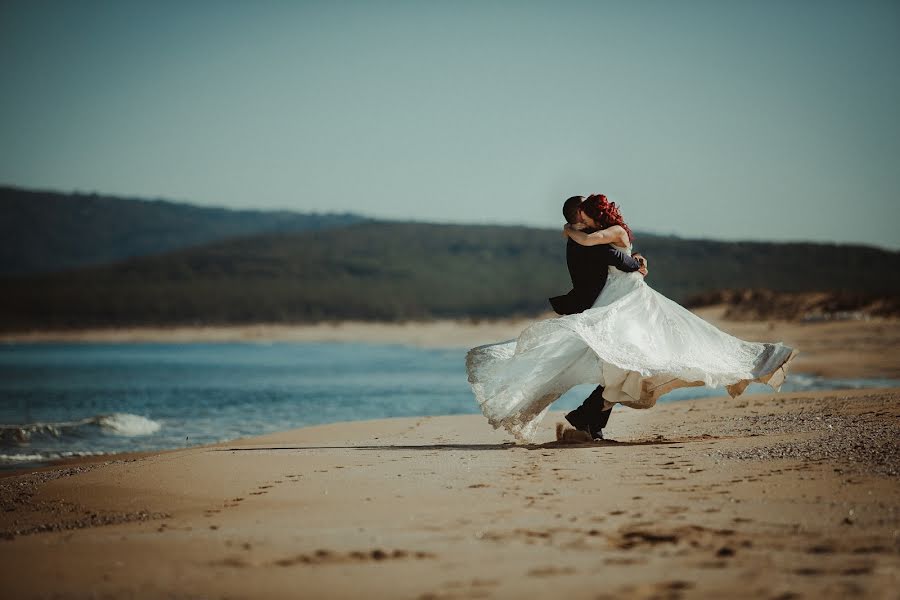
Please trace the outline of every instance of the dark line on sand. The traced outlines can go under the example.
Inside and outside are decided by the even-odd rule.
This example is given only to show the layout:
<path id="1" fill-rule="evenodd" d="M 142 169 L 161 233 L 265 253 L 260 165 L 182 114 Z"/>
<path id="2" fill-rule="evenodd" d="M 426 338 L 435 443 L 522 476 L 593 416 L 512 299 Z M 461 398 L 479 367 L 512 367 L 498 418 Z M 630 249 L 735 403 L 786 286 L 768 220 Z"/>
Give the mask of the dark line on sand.
<path id="1" fill-rule="evenodd" d="M 216 448 L 211 450 L 217 452 L 266 451 L 340 449 L 369 450 L 420 450 L 471 451 L 508 450 L 518 448 L 533 450 L 538 449 L 573 449 L 596 448 L 611 448 L 637 446 L 678 444 L 696 441 L 710 441 L 711 437 L 702 439 L 656 440 L 621 442 L 613 440 L 605 440 L 601 442 L 583 443 L 570 443 L 550 442 L 542 444 L 535 444 L 519 445 L 511 443 L 497 444 L 438 444 L 404 445 L 322 446 L 285 446 Z"/>

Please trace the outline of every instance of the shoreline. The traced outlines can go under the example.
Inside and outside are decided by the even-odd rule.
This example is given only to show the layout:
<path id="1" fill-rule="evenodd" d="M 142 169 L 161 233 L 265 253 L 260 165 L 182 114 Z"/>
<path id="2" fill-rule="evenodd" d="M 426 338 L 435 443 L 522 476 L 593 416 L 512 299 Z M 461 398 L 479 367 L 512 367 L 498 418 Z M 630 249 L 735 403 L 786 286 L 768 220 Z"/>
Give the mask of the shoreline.
<path id="1" fill-rule="evenodd" d="M 493 430 L 481 415 L 400 418 L 321 425 L 223 443 L 58 467 L 0 479 L 0 566 L 8 593 L 18 597 L 297 597 L 299 580 L 304 595 L 323 599 L 356 596 L 363 585 L 371 598 L 564 597 L 568 598 L 661 597 L 888 597 L 900 574 L 900 388 L 759 395 L 656 405 L 652 410 L 621 409 L 613 414 L 607 442 L 573 444 L 556 443 L 553 428 L 563 413 L 553 412 L 542 423 L 537 444 L 515 446 L 506 432 Z"/>
<path id="2" fill-rule="evenodd" d="M 305 342 L 367 342 L 398 343 L 429 347 L 471 347 L 473 341 L 517 336 L 525 328 L 538 321 L 557 317 L 556 313 L 546 312 L 532 317 L 435 319 L 398 321 L 326 321 L 315 323 L 268 323 L 193 325 L 161 325 L 59 329 L 46 329 L 0 332 L 0 343 L 81 342 L 136 342 L 184 343 L 257 341 L 266 342 L 290 341 Z M 725 318 L 726 305 L 695 308 L 693 313 L 724 330 L 743 330 L 754 332 L 764 329 L 777 336 L 780 330 L 853 329 L 900 328 L 900 319 L 878 317 L 823 321 L 792 321 L 773 319 L 747 320 L 730 320 Z"/>
<path id="3" fill-rule="evenodd" d="M 516 318 L 480 321 L 468 319 L 395 323 L 350 321 L 304 325 L 264 324 L 231 326 L 177 327 L 155 327 L 0 333 L 0 344 L 79 343 L 275 343 L 279 342 L 393 344 L 425 348 L 467 348 L 514 339 L 532 323 L 555 315 L 548 313 L 529 319 Z M 820 322 L 756 321 L 731 321 L 724 319 L 725 306 L 700 308 L 692 312 L 730 334 L 749 341 L 782 342 L 799 350 L 800 354 L 794 362 L 793 371 L 831 378 L 877 378 L 900 379 L 900 319 L 881 319 Z"/>
<path id="4" fill-rule="evenodd" d="M 0 465 L 0 480 L 7 477 L 71 467 L 89 465 L 114 461 L 139 459 L 163 453 L 176 452 L 193 449 L 219 446 L 267 435 L 275 435 L 312 427 L 338 426 L 354 423 L 365 423 L 373 419 L 346 421 L 335 421 L 263 434 L 254 435 L 198 445 L 166 447 L 153 449 L 118 452 L 90 452 L 71 456 L 51 457 L 42 460 L 28 461 L 24 460 L 19 464 L 12 462 Z M 894 387 L 848 387 L 820 390 L 781 392 L 770 391 L 770 394 L 796 394 L 830 392 L 835 394 L 873 391 L 892 390 Z M 728 396 L 699 396 L 667 401 L 663 399 L 661 404 L 723 401 Z M 400 416 L 396 417 L 385 417 L 373 420 L 420 418 L 427 418 L 423 416 Z M 470 413 L 438 415 L 447 417 L 481 415 L 476 412 Z M 881 386 L 890 385 L 900 386 L 899 382 L 879 382 Z M 633 410 L 619 405 L 618 410 Z M 762 392 L 757 392 L 746 397 L 758 396 Z"/>
<path id="5" fill-rule="evenodd" d="M 0 343 L 42 343 L 46 342 L 99 343 L 200 343 L 233 342 L 334 342 L 357 343 L 393 343 L 425 347 L 468 347 L 472 340 L 509 336 L 515 337 L 523 329 L 534 322 L 551 315 L 541 315 L 534 318 L 515 318 L 490 320 L 458 319 L 394 322 L 342 321 L 301 324 L 262 323 L 241 325 L 177 326 L 158 326 L 61 330 L 39 330 L 23 332 L 0 332 Z"/>
<path id="6" fill-rule="evenodd" d="M 63 469 L 109 463 L 116 461 L 129 461 L 147 458 L 171 452 L 201 447 L 203 446 L 192 446 L 187 448 L 166 448 L 155 450 L 124 452 L 102 453 L 54 458 L 32 466 L 22 465 L 10 465 L 6 468 L 0 469 L 0 481 L 7 478 L 37 473 L 50 472 Z M 213 443 L 206 446 L 213 446 Z"/>

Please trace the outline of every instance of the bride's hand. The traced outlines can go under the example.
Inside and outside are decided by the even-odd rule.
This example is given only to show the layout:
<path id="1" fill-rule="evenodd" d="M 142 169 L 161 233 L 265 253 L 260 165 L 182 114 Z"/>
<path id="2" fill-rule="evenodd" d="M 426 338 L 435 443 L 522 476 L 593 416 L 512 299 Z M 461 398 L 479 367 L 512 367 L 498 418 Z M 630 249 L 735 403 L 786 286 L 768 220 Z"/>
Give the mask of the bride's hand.
<path id="1" fill-rule="evenodd" d="M 638 271 L 641 275 L 645 277 L 649 272 L 648 267 L 648 261 L 644 256 L 639 253 L 636 253 L 632 255 L 640 264 L 640 268 Z"/>
<path id="2" fill-rule="evenodd" d="M 562 230 L 562 235 L 565 240 L 569 237 L 569 232 L 571 228 L 571 226 L 569 223 L 565 223 Z"/>

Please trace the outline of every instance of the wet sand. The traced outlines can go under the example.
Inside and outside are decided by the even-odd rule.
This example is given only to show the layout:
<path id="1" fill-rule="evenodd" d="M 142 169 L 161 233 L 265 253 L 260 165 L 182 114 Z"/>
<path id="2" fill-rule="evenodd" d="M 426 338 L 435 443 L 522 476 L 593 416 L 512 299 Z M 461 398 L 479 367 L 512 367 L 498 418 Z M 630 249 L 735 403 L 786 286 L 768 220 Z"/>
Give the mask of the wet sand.
<path id="1" fill-rule="evenodd" d="M 517 446 L 478 415 L 396 419 L 318 426 L 213 446 L 94 461 L 0 479 L 0 562 L 4 597 L 399 598 L 893 598 L 900 581 L 900 389 L 768 395 L 662 404 L 647 412 L 617 408 L 607 430 L 610 442 L 566 445 L 553 441 L 558 412 L 545 420 L 539 445 Z"/>

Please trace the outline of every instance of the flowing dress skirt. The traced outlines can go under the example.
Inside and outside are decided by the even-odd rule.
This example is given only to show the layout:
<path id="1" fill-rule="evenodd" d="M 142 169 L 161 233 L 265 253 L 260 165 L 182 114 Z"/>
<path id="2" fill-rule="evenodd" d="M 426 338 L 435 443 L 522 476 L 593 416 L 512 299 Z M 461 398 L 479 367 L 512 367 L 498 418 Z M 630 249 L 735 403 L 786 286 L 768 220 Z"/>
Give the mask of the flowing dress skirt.
<path id="1" fill-rule="evenodd" d="M 603 394 L 606 409 L 617 403 L 634 408 L 651 408 L 660 396 L 676 388 L 692 386 L 726 387 L 732 397 L 739 396 L 751 382 L 763 382 L 779 390 L 796 351 L 780 343 L 757 343 L 741 340 L 725 333 L 649 287 L 639 273 L 625 273 L 611 267 L 607 284 L 591 308 L 581 313 L 536 322 L 523 331 L 516 340 L 472 348 L 467 355 L 468 379 L 483 413 L 495 428 L 504 427 L 520 442 L 530 442 L 550 404 L 575 385 L 590 383 L 606 386 Z"/>

